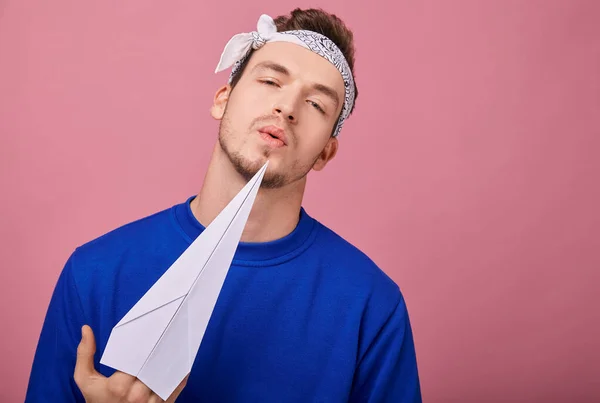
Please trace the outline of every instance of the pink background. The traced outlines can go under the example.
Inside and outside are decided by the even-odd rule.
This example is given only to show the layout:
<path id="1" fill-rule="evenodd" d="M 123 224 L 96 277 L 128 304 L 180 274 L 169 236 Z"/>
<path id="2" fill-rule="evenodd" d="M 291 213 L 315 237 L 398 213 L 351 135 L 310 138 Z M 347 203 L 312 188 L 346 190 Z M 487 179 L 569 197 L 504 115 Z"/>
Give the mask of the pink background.
<path id="1" fill-rule="evenodd" d="M 0 219 L 1 402 L 22 401 L 34 350 L 49 298 L 61 268 L 73 248 L 115 227 L 184 200 L 199 189 L 218 126 L 207 114 L 214 92 L 227 76 L 212 74 L 225 43 L 234 32 L 253 30 L 260 12 L 276 15 L 297 6 L 322 6 L 339 14 L 355 30 L 357 50 L 356 73 L 360 91 L 356 112 L 342 131 L 340 154 L 324 172 L 311 175 L 305 203 L 308 211 L 365 251 L 399 283 L 407 299 L 413 323 L 424 399 L 428 402 L 600 402 L 600 328 L 597 296 L 600 264 L 600 5 L 597 1 L 500 1 L 371 1 L 367 3 L 330 0 L 319 3 L 268 0 L 260 2 L 139 1 L 0 1 Z"/>

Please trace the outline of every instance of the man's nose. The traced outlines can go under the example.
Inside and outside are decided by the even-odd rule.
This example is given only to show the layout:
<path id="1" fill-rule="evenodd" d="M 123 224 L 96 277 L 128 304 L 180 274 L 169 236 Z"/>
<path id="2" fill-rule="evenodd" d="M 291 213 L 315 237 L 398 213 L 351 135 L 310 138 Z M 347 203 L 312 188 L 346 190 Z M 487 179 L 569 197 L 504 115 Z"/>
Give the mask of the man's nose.
<path id="1" fill-rule="evenodd" d="M 276 102 L 273 108 L 273 113 L 280 115 L 284 119 L 288 121 L 288 123 L 296 123 L 297 119 L 296 113 L 294 108 L 292 100 L 287 100 L 281 99 Z"/>
<path id="2" fill-rule="evenodd" d="M 276 107 L 274 110 L 274 112 L 280 115 L 282 115 L 283 118 L 288 120 L 291 123 L 295 122 L 295 118 L 293 113 L 288 112 L 285 108 L 281 107 Z"/>

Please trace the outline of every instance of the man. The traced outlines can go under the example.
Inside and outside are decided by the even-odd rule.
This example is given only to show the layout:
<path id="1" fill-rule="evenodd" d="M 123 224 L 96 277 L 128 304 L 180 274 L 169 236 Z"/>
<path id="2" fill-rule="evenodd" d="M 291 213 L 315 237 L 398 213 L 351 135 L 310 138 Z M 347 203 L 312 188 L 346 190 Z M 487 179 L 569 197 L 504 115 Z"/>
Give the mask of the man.
<path id="1" fill-rule="evenodd" d="M 309 215 L 301 206 L 309 170 L 322 170 L 337 152 L 339 131 L 354 106 L 357 92 L 352 73 L 354 58 L 352 34 L 337 17 L 318 10 L 295 10 L 289 15 L 276 18 L 260 17 L 257 33 L 234 36 L 225 49 L 218 70 L 234 65 L 229 84 L 217 90 L 210 114 L 220 122 L 219 134 L 200 193 L 173 207 L 124 226 L 76 249 L 64 267 L 55 289 L 42 330 L 31 373 L 26 401 L 153 402 L 162 401 L 139 380 L 98 363 L 113 327 L 239 191 L 268 159 L 269 165 L 190 374 L 167 401 L 188 402 L 421 402 L 421 396 L 413 338 L 406 305 L 398 286 L 363 253 Z"/>

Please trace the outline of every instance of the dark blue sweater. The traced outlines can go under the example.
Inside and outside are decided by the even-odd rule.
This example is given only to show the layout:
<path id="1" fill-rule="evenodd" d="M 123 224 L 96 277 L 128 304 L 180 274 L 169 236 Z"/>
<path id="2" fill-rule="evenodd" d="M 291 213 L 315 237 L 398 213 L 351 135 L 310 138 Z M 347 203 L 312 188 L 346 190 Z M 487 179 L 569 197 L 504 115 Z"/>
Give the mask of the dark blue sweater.
<path id="1" fill-rule="evenodd" d="M 310 216 L 303 208 L 298 226 L 291 234 L 279 240 L 266 243 L 240 243 L 210 321 L 186 387 L 178 399 L 178 403 L 193 402 L 392 402 L 397 403 L 420 402 L 421 398 L 414 343 L 405 301 L 397 285 L 363 253 Z M 35 355 L 26 398 L 27 402 L 79 402 L 84 400 L 72 378 L 81 326 L 88 323 L 94 332 L 97 344 L 96 369 L 107 377 L 115 371 L 98 363 L 112 328 L 203 230 L 189 208 L 190 197 L 186 202 L 124 226 L 76 249 L 67 262 L 59 278 L 50 303 Z"/>

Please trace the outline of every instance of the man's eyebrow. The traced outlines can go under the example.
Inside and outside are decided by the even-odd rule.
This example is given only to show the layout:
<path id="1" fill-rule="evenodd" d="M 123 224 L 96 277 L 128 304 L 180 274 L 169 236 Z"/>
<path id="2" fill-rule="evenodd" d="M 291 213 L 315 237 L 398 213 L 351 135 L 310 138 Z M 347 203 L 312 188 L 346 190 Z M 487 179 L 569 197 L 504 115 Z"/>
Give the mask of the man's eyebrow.
<path id="1" fill-rule="evenodd" d="M 254 65 L 253 71 L 264 69 L 268 70 L 272 70 L 279 73 L 290 76 L 290 74 L 289 70 L 284 66 L 278 63 L 267 61 L 259 63 L 255 66 Z"/>

